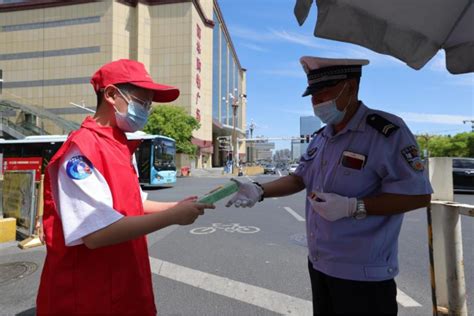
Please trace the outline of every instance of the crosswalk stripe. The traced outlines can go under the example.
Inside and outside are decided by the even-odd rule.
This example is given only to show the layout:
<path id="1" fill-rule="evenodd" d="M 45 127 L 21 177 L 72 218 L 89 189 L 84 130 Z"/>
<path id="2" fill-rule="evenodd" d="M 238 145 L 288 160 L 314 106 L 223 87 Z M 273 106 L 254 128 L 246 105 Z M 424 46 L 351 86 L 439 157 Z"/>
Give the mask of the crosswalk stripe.
<path id="1" fill-rule="evenodd" d="M 151 268 L 152 272 L 161 276 L 214 293 L 237 300 L 275 312 L 284 315 L 312 315 L 312 302 L 256 286 L 240 282 L 178 265 L 150 257 Z"/>
<path id="2" fill-rule="evenodd" d="M 422 305 L 420 304 L 410 297 L 405 293 L 399 289 L 397 287 L 397 302 L 404 307 L 419 307 Z"/>
<path id="3" fill-rule="evenodd" d="M 182 283 L 214 293 L 220 295 L 234 299 L 278 313 L 285 315 L 312 315 L 312 302 L 260 287 L 237 281 L 227 278 L 192 269 L 151 257 L 150 258 L 151 271 L 155 274 Z M 421 307 L 421 305 L 401 290 L 397 288 L 397 302 L 404 307 Z"/>
<path id="4" fill-rule="evenodd" d="M 304 222 L 305 220 L 304 218 L 297 213 L 292 209 L 289 207 L 284 207 L 284 209 L 299 221 Z"/>

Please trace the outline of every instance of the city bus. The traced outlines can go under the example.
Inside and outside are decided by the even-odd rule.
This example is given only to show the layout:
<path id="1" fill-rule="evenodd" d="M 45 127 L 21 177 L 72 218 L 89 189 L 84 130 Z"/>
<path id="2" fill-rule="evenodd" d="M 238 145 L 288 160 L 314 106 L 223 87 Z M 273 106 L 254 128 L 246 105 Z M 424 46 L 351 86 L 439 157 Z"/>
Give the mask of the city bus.
<path id="1" fill-rule="evenodd" d="M 176 167 L 175 163 L 176 153 L 176 148 L 174 139 L 165 136 L 157 135 L 150 135 L 143 132 L 137 132 L 133 133 L 126 133 L 129 141 L 140 141 L 140 144 L 135 152 L 133 159 L 138 171 L 139 181 L 142 186 L 147 187 L 173 186 L 176 182 Z M 37 168 L 43 173 L 50 160 L 67 138 L 67 135 L 43 135 L 39 136 L 28 136 L 23 139 L 7 140 L 0 138 L 0 152 L 3 156 L 3 171 L 25 169 L 28 164 L 32 166 L 36 163 L 42 165 Z M 18 169 L 15 167 L 22 167 Z"/>

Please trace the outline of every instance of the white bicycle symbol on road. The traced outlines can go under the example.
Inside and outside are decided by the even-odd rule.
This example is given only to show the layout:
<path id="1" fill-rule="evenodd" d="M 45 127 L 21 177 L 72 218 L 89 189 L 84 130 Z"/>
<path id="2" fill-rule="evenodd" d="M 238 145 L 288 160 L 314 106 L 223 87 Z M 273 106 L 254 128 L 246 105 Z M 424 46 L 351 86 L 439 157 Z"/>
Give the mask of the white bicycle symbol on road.
<path id="1" fill-rule="evenodd" d="M 238 223 L 225 224 L 219 223 L 213 223 L 211 227 L 198 227 L 190 230 L 190 233 L 195 234 L 210 234 L 214 232 L 219 229 L 221 229 L 227 232 L 231 233 L 236 232 L 246 234 L 255 233 L 261 230 L 257 227 L 253 226 L 242 226 Z"/>

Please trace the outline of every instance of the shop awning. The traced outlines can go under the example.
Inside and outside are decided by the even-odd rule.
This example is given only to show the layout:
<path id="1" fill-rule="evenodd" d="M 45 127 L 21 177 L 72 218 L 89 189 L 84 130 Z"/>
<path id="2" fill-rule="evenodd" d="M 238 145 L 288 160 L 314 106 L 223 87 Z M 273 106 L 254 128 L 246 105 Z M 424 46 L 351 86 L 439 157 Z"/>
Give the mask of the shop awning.
<path id="1" fill-rule="evenodd" d="M 213 142 L 210 140 L 204 140 L 196 137 L 192 137 L 190 142 L 198 147 L 201 153 L 213 153 Z"/>

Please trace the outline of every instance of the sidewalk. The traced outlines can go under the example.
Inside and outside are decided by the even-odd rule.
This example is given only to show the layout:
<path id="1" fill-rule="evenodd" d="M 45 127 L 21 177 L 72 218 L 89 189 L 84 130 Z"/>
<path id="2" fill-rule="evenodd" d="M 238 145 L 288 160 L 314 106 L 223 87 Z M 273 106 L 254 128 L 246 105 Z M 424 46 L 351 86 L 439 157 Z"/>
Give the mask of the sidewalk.
<path id="1" fill-rule="evenodd" d="M 190 177 L 204 177 L 223 178 L 227 178 L 238 177 L 236 169 L 235 174 L 229 173 L 224 173 L 224 167 L 216 167 L 214 168 L 210 168 L 190 169 Z M 255 167 L 244 167 L 242 171 L 243 171 L 243 176 L 250 176 L 263 174 L 263 168 L 253 166 Z"/>
<path id="2" fill-rule="evenodd" d="M 234 176 L 230 173 L 224 173 L 224 168 L 222 167 L 218 167 L 214 168 L 209 168 L 191 169 L 190 172 L 190 176 L 193 177 L 204 177 L 223 178 L 230 178 Z"/>
<path id="3" fill-rule="evenodd" d="M 23 250 L 18 247 L 18 241 L 12 242 L 0 243 L 0 281 L 1 293 L 0 297 L 1 315 L 35 315 L 36 296 L 46 251 L 45 246 L 42 246 Z"/>

